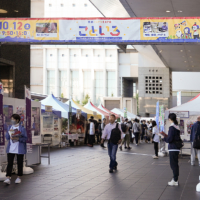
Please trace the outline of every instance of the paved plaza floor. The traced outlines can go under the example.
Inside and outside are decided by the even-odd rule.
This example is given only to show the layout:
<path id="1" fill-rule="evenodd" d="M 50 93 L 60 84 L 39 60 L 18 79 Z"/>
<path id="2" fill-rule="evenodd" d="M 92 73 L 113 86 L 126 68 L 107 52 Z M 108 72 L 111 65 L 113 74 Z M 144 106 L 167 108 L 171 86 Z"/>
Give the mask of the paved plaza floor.
<path id="1" fill-rule="evenodd" d="M 11 185 L 6 186 L 0 181 L 0 200 L 50 200 L 94 200 L 180 200 L 200 200 L 200 193 L 196 193 L 196 185 L 199 181 L 200 169 L 199 165 L 191 166 L 189 162 L 189 158 L 180 159 L 180 174 L 179 181 L 180 185 L 176 187 L 167 186 L 167 182 L 171 180 L 172 176 L 172 172 L 169 165 L 169 157 L 160 158 L 157 160 L 151 159 L 154 152 L 153 148 L 153 144 L 142 144 L 137 147 L 133 145 L 131 150 L 118 151 L 117 157 L 118 165 L 118 171 L 112 174 L 108 173 L 108 167 L 109 159 L 106 148 L 105 150 L 98 146 L 91 148 L 86 146 L 63 149 L 51 149 L 51 164 L 48 166 L 47 159 L 43 158 L 41 165 L 33 167 L 35 171 L 33 175 L 24 175 L 21 184 L 17 185 L 14 182 L 17 175 L 13 175 Z"/>

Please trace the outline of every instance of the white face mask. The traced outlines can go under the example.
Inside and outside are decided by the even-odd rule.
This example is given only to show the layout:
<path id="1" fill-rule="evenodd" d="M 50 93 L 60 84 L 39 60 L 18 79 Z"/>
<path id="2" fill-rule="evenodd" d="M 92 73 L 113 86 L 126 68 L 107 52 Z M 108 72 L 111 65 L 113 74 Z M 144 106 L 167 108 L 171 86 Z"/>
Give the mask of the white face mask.
<path id="1" fill-rule="evenodd" d="M 17 121 L 15 120 L 11 120 L 11 124 L 14 125 L 18 124 L 17 123 Z"/>

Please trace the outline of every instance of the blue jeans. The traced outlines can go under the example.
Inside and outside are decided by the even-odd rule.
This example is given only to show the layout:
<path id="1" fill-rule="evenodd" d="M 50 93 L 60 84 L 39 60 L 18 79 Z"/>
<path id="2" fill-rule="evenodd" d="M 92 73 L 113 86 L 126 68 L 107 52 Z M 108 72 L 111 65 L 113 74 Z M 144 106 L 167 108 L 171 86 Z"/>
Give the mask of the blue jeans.
<path id="1" fill-rule="evenodd" d="M 108 143 L 108 154 L 110 157 L 110 166 L 109 164 L 110 169 L 114 169 L 117 165 L 116 159 L 116 155 L 118 147 L 118 144 Z"/>

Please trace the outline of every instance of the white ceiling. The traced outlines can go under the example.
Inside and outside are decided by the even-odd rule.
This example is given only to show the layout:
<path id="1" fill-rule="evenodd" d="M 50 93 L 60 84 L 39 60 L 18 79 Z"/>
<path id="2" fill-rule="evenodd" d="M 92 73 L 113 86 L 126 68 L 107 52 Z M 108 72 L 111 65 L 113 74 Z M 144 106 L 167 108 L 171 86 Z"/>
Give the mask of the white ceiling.
<path id="1" fill-rule="evenodd" d="M 104 16 L 109 17 L 170 17 L 194 17 L 200 16 L 200 0 L 102 0 L 90 0 Z M 166 66 L 171 68 L 173 72 L 174 71 L 187 71 L 200 72 L 200 58 L 199 54 L 200 50 L 200 45 L 189 45 L 153 45 L 154 49 L 161 59 Z M 165 12 L 169 10 L 171 12 Z"/>

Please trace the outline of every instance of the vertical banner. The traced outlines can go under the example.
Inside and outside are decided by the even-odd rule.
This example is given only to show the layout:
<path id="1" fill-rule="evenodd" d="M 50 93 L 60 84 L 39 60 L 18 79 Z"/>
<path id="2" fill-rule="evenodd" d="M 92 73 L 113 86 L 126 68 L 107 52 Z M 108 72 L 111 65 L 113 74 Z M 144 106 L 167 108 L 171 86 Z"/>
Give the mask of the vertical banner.
<path id="1" fill-rule="evenodd" d="M 27 138 L 28 136 L 27 143 L 28 143 L 27 148 L 27 152 L 30 153 L 32 152 L 32 146 L 31 148 L 32 144 L 31 146 L 32 142 L 32 138 L 31 125 L 31 94 L 29 89 L 25 86 L 25 93 L 26 109 L 26 124 Z"/>
<path id="2" fill-rule="evenodd" d="M 156 120 L 158 131 L 159 129 L 159 100 L 156 104 Z"/>
<path id="3" fill-rule="evenodd" d="M 160 107 L 160 131 L 164 131 L 164 107 L 162 104 Z"/>
<path id="4" fill-rule="evenodd" d="M 127 109 L 128 108 L 124 107 L 124 118 L 127 118 Z"/>
<path id="5" fill-rule="evenodd" d="M 177 106 L 180 106 L 181 104 L 181 91 L 178 91 L 177 94 Z"/>
<path id="6" fill-rule="evenodd" d="M 4 125 L 5 121 L 4 123 L 3 108 L 3 85 L 0 81 L 0 155 L 4 155 L 5 153 L 5 140 L 4 129 Z"/>

